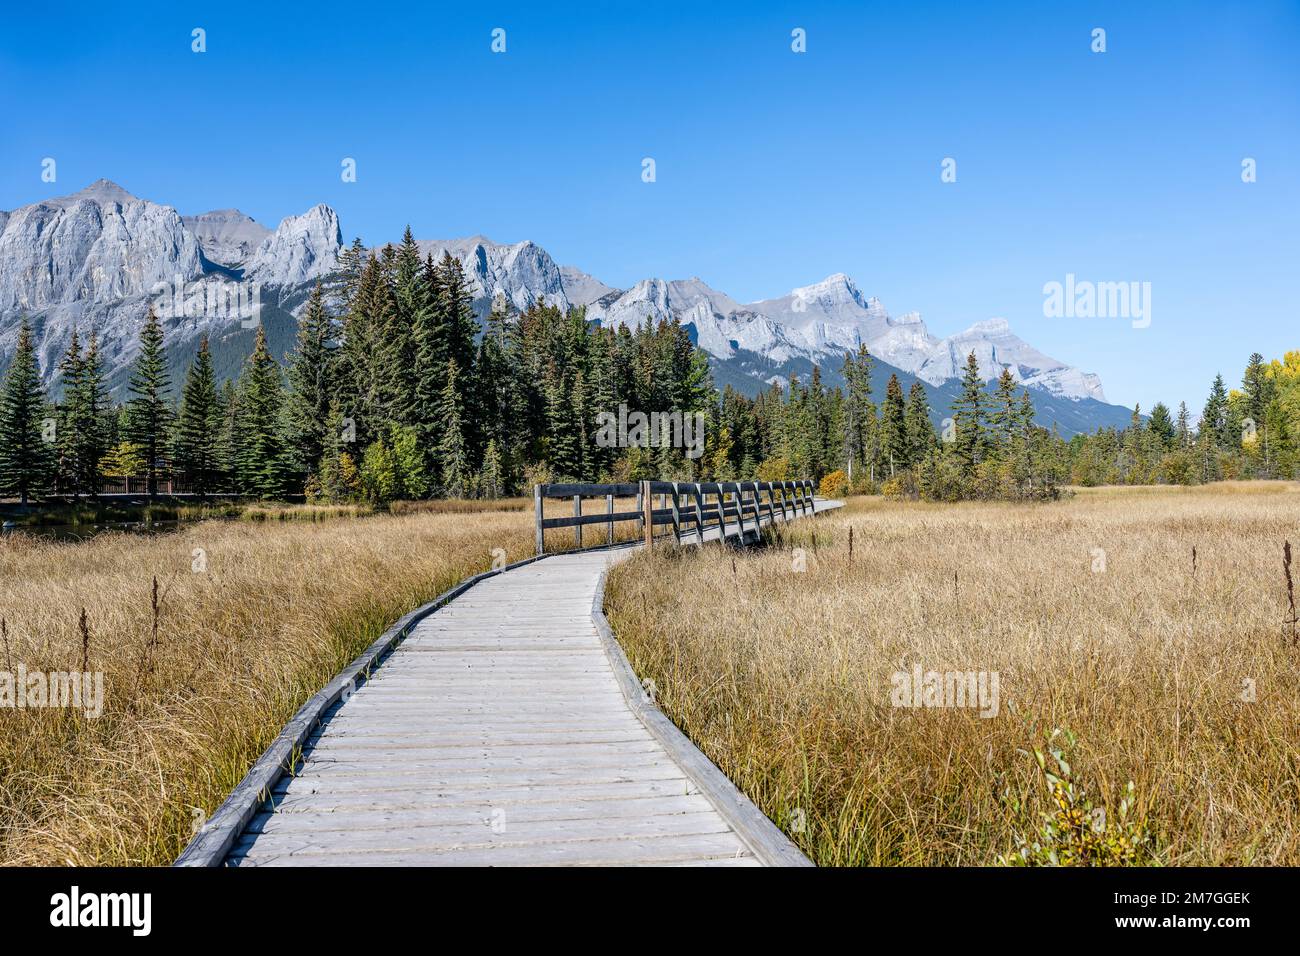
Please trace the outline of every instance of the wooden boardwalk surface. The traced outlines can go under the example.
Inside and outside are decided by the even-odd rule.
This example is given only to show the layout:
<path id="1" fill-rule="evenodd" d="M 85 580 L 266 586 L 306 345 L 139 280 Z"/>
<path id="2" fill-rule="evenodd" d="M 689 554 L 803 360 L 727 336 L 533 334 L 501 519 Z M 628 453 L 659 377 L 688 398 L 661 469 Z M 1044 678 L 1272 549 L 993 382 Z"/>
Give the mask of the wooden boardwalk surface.
<path id="1" fill-rule="evenodd" d="M 621 652 L 611 649 L 593 620 L 593 606 L 604 569 L 630 552 L 618 549 L 551 556 L 483 580 L 415 626 L 371 678 L 329 711 L 309 741 L 295 775 L 284 777 L 229 850 L 228 865 L 675 865 L 756 866 L 774 859 L 744 821 L 758 812 L 737 792 L 728 797 L 708 776 L 719 773 L 683 738 L 676 743 L 639 708 Z"/>

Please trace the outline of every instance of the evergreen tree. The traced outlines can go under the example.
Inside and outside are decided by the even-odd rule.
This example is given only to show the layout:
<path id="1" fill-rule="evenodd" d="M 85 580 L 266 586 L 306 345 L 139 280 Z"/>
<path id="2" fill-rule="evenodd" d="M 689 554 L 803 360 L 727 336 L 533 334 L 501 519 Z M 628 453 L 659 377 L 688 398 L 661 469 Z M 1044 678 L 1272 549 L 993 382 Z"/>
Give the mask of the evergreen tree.
<path id="1" fill-rule="evenodd" d="M 47 440 L 47 409 L 36 356 L 31 327 L 24 318 L 20 330 L 16 350 L 0 389 L 0 493 L 18 497 L 23 506 L 27 506 L 31 497 L 46 492 L 51 481 L 54 464 L 51 442 Z"/>
<path id="2" fill-rule="evenodd" d="M 992 402 L 992 411 L 990 423 L 993 430 L 991 449 L 1000 459 L 1007 459 L 1011 453 L 1013 441 L 1017 434 L 1020 415 L 1015 392 L 1016 382 L 1009 368 L 1004 367 L 997 382 Z"/>
<path id="3" fill-rule="evenodd" d="M 286 492 L 287 467 L 283 415 L 283 390 L 280 368 L 268 349 L 264 327 L 259 325 L 253 350 L 246 361 L 239 380 L 235 435 L 237 441 L 236 464 L 238 484 L 242 493 L 262 498 L 281 497 Z"/>
<path id="4" fill-rule="evenodd" d="M 1226 449 L 1235 445 L 1235 437 L 1231 432 L 1226 389 L 1221 373 L 1215 379 L 1202 416 L 1201 432 L 1207 432 L 1218 448 Z"/>
<path id="5" fill-rule="evenodd" d="M 311 294 L 299 324 L 296 348 L 290 357 L 287 372 L 290 388 L 287 406 L 288 436 L 293 466 L 298 475 L 305 475 L 317 466 L 324 451 L 326 432 L 332 404 L 336 397 L 334 322 L 325 309 L 322 285 L 318 282 Z"/>
<path id="6" fill-rule="evenodd" d="M 219 448 L 224 410 L 217 392 L 207 336 L 202 336 L 195 360 L 190 365 L 182 391 L 181 406 L 177 421 L 174 448 L 175 463 L 188 477 L 192 491 L 201 498 L 215 489 L 219 470 Z"/>
<path id="7" fill-rule="evenodd" d="M 485 452 L 483 464 L 478 484 L 481 496 L 490 499 L 500 498 L 505 492 L 505 488 L 501 456 L 498 451 L 495 439 L 489 439 Z"/>
<path id="8" fill-rule="evenodd" d="M 1175 435 L 1175 425 L 1168 408 L 1163 402 L 1157 402 L 1153 407 L 1147 427 L 1151 433 L 1158 441 L 1162 449 L 1167 449 L 1173 446 Z"/>
<path id="9" fill-rule="evenodd" d="M 844 456 L 847 463 L 849 479 L 853 477 L 855 463 L 864 464 L 870 460 L 868 448 L 875 421 L 875 407 L 871 400 L 871 389 L 870 376 L 872 360 L 865 344 L 860 344 L 855 358 L 846 351 L 842 368 L 842 375 L 846 384 L 846 393 L 843 413 L 845 445 Z"/>
<path id="10" fill-rule="evenodd" d="M 924 461 L 935 445 L 936 438 L 930 416 L 930 409 L 925 388 L 920 380 L 914 380 L 910 388 L 905 416 L 905 428 L 907 439 L 909 460 L 914 467 Z"/>
<path id="11" fill-rule="evenodd" d="M 1175 434 L 1177 446 L 1182 449 L 1188 448 L 1192 443 L 1192 434 L 1189 411 L 1185 402 L 1180 402 Z"/>
<path id="12" fill-rule="evenodd" d="M 454 360 L 449 360 L 441 401 L 441 442 L 438 454 L 442 465 L 442 488 L 444 496 L 452 498 L 462 498 L 468 495 L 471 471 L 465 440 L 459 390 L 459 373 Z"/>
<path id="13" fill-rule="evenodd" d="M 984 457 L 985 449 L 984 423 L 987 398 L 984 389 L 977 359 L 973 351 L 968 356 L 964 369 L 959 396 L 952 404 L 954 415 L 954 438 L 951 449 L 958 459 L 962 475 L 968 478 L 974 475 L 976 467 Z"/>
<path id="14" fill-rule="evenodd" d="M 163 332 L 157 316 L 151 305 L 140 338 L 140 351 L 129 385 L 127 428 L 129 440 L 139 446 L 144 455 L 148 494 L 151 499 L 157 498 L 159 475 L 167 468 L 162 456 L 167 444 L 172 414 L 169 396 L 170 382 L 163 346 Z"/>
<path id="15" fill-rule="evenodd" d="M 64 397 L 58 408 L 56 449 L 57 457 L 56 477 L 59 486 L 76 497 L 82 492 L 81 480 L 83 471 L 80 456 L 82 421 L 84 412 L 80 405 L 83 363 L 78 334 L 75 327 L 71 334 L 68 348 L 58 367 L 61 374 Z"/>
<path id="16" fill-rule="evenodd" d="M 76 397 L 78 416 L 76 455 L 80 465 L 79 484 L 91 495 L 97 497 L 102 483 L 102 475 L 99 463 L 109 444 L 106 416 L 109 410 L 109 400 L 103 378 L 103 363 L 97 334 L 92 330 L 87 348 L 82 360 L 80 379 Z"/>
<path id="17" fill-rule="evenodd" d="M 880 427 L 881 433 L 882 456 L 891 476 L 899 470 L 907 468 L 911 464 L 910 445 L 907 432 L 905 403 L 900 383 L 896 375 L 891 375 L 887 385 L 885 398 L 881 411 Z"/>

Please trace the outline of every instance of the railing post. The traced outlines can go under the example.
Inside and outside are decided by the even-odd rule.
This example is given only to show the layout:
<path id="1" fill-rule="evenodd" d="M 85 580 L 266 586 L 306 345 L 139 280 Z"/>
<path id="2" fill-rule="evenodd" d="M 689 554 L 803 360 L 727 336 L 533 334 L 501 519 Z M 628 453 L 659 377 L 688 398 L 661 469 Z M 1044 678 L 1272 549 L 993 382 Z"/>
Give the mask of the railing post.
<path id="1" fill-rule="evenodd" d="M 672 484 L 671 500 L 672 518 L 675 544 L 680 547 L 681 541 L 679 500 L 678 483 L 675 480 Z"/>
<path id="2" fill-rule="evenodd" d="M 545 553 L 544 542 L 543 507 L 542 484 L 535 484 L 534 489 L 535 517 L 535 543 L 536 553 L 539 557 Z"/>
<path id="3" fill-rule="evenodd" d="M 739 539 L 742 546 L 745 544 L 745 527 L 741 484 L 737 481 L 733 495 L 736 506 L 738 527 L 739 527 Z"/>
<path id="4" fill-rule="evenodd" d="M 581 495 L 573 495 L 573 508 L 575 517 L 580 518 L 582 513 Z M 578 523 L 574 525 L 575 531 L 575 547 L 580 550 L 582 547 L 582 524 Z"/>
<path id="5" fill-rule="evenodd" d="M 701 485 L 697 482 L 695 485 L 694 502 L 696 521 L 697 542 L 699 547 L 702 548 L 704 541 L 704 523 L 701 490 Z"/>
<path id="6" fill-rule="evenodd" d="M 607 546 L 612 546 L 614 542 L 614 522 L 612 518 L 614 511 L 613 505 L 614 497 L 612 494 L 606 494 L 606 513 L 609 517 L 607 521 Z"/>
<path id="7" fill-rule="evenodd" d="M 652 549 L 654 532 L 653 521 L 653 497 L 650 491 L 650 481 L 641 481 L 641 497 L 644 503 L 643 519 L 644 537 L 647 550 Z"/>
<path id="8" fill-rule="evenodd" d="M 636 511 L 638 515 L 637 521 L 638 525 L 638 532 L 643 536 L 645 527 L 644 516 L 644 482 L 639 482 L 636 499 Z"/>

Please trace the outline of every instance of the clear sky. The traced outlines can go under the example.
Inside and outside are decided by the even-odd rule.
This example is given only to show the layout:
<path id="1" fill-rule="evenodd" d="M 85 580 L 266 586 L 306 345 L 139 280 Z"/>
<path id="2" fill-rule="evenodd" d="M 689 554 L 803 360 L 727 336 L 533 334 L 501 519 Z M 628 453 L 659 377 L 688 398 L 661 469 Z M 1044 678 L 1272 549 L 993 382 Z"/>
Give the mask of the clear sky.
<path id="1" fill-rule="evenodd" d="M 1110 401 L 1200 405 L 1216 370 L 1235 385 L 1249 353 L 1300 348 L 1300 1 L 1124 3 L 655 3 L 590 4 L 425 3 L 197 4 L 8 4 L 0 21 L 0 210 L 71 192 L 102 176 L 187 214 L 234 206 L 270 226 L 321 201 L 338 209 L 346 239 L 396 240 L 407 222 L 422 239 L 484 234 L 498 241 L 535 240 L 556 258 L 623 288 L 642 278 L 698 276 L 742 302 L 775 296 L 842 270 L 896 314 L 918 309 L 937 335 L 998 315 L 1040 350 L 1101 375 Z M 1151 326 L 1136 330 L 1127 319 L 1044 318 L 1043 283 L 1078 279 L 1151 282 Z M 42 158 L 57 159 L 57 183 L 40 181 Z M 356 158 L 357 182 L 340 181 L 342 158 Z M 1257 160 L 1257 183 L 1241 182 L 1244 157 Z M 941 183 L 941 162 L 956 159 L 957 182 Z M 206 29 L 206 53 L 191 52 L 193 28 Z M 655 158 L 657 182 L 642 182 L 642 158 Z M 792 52 L 792 29 L 805 29 L 807 53 Z M 1095 27 L 1106 29 L 1106 53 L 1091 52 Z M 491 32 L 506 30 L 506 53 L 493 54 Z"/>

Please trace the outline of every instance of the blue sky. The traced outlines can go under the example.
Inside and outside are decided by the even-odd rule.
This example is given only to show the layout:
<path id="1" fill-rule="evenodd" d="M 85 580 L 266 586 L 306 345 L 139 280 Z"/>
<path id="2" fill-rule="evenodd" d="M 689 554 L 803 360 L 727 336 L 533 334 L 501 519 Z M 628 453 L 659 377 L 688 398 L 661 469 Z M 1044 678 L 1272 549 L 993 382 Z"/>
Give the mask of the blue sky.
<path id="1" fill-rule="evenodd" d="M 322 200 L 338 209 L 345 233 L 375 243 L 398 238 L 405 223 L 427 239 L 483 233 L 499 241 L 530 239 L 612 285 L 696 275 L 742 302 L 775 296 L 842 270 L 896 314 L 917 309 L 941 336 L 997 315 L 1040 350 L 1101 375 L 1110 401 L 1200 405 L 1216 370 L 1235 385 L 1249 353 L 1300 348 L 1295 281 L 1300 265 L 1300 2 L 1182 3 L 609 3 L 588 5 L 478 4 L 194 4 L 9 6 L 0 27 L 0 205 L 8 209 L 110 177 L 135 193 L 191 213 L 234 205 L 269 226 Z M 1151 282 L 1152 325 L 1139 330 L 1123 319 L 1044 318 L 1042 286 L 1069 273 L 1086 280 Z M 341 158 L 357 159 L 357 183 L 340 182 Z M 58 183 L 42 183 L 40 161 L 57 158 Z M 1241 182 L 1242 158 L 1257 160 L 1258 182 Z M 192 28 L 207 30 L 207 53 L 191 52 Z M 491 53 L 491 30 L 505 28 L 507 53 Z M 940 182 L 943 158 L 957 160 L 957 182 Z M 1107 52 L 1090 51 L 1092 28 L 1106 29 Z M 791 52 L 793 28 L 807 30 L 807 53 Z M 656 159 L 657 182 L 641 182 L 642 158 Z"/>

